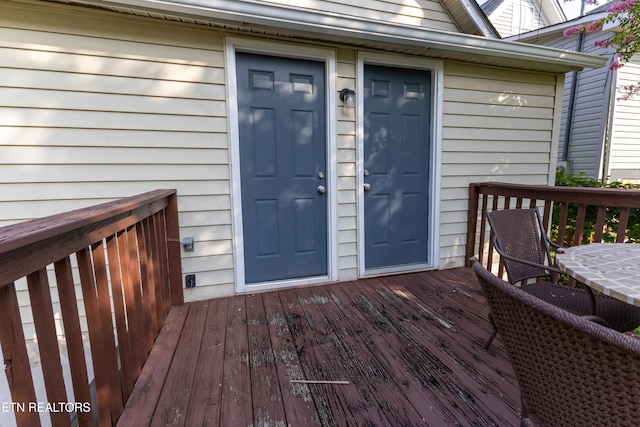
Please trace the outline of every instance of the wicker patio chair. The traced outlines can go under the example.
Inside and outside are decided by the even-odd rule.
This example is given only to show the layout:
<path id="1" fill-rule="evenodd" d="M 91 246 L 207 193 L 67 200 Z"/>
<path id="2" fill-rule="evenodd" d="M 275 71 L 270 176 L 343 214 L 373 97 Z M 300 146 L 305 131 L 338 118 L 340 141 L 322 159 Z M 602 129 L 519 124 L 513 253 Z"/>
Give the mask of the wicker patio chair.
<path id="1" fill-rule="evenodd" d="M 493 234 L 493 245 L 500 255 L 507 273 L 508 281 L 512 284 L 520 283 L 522 290 L 558 307 L 582 316 L 589 316 L 589 319 L 610 327 L 621 332 L 633 330 L 640 325 L 640 308 L 602 294 L 594 292 L 587 286 L 579 284 L 580 288 L 559 285 L 553 281 L 553 274 L 566 276 L 565 272 L 553 266 L 550 247 L 560 248 L 544 233 L 540 215 L 537 209 L 509 209 L 487 212 L 487 218 Z M 484 347 L 488 349 L 496 334 L 495 329 Z"/>
<path id="2" fill-rule="evenodd" d="M 637 426 L 640 419 L 640 340 L 587 320 L 545 302 L 498 278 L 475 261 L 472 266 L 479 280 L 518 381 L 521 394 L 521 426 L 559 426 L 564 427 Z"/>

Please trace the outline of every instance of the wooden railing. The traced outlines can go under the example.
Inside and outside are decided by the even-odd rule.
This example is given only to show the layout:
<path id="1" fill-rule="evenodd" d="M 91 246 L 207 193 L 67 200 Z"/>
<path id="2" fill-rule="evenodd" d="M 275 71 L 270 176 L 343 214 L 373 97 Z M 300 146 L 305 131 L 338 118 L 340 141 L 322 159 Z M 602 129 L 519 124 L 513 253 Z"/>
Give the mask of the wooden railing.
<path id="1" fill-rule="evenodd" d="M 557 216 L 557 234 L 554 238 L 555 242 L 563 246 L 576 245 L 591 242 L 602 242 L 605 238 L 617 242 L 626 242 L 629 238 L 629 230 L 640 225 L 629 222 L 631 213 L 640 208 L 640 191 L 622 189 L 561 187 L 492 183 L 472 183 L 469 188 L 469 205 L 467 229 L 466 261 L 475 255 L 488 269 L 499 260 L 491 244 L 485 211 L 490 210 L 530 207 L 537 207 L 540 211 L 545 229 L 549 230 L 554 210 Z M 571 234 L 567 233 L 569 221 L 571 224 Z M 610 218 L 615 212 L 615 219 Z"/>
<path id="2" fill-rule="evenodd" d="M 40 426 L 40 414 L 49 416 L 53 426 L 88 425 L 115 425 L 171 305 L 183 304 L 176 190 L 157 190 L 148 193 L 83 209 L 0 228 L 0 341 L 12 402 L 10 406 L 19 426 Z M 32 313 L 35 336 L 24 336 L 22 314 L 28 315 Z M 32 357 L 39 359 L 43 381 L 34 381 Z M 36 394 L 43 395 L 46 390 L 46 401 L 38 401 Z M 55 329 L 61 318 L 64 327 Z"/>

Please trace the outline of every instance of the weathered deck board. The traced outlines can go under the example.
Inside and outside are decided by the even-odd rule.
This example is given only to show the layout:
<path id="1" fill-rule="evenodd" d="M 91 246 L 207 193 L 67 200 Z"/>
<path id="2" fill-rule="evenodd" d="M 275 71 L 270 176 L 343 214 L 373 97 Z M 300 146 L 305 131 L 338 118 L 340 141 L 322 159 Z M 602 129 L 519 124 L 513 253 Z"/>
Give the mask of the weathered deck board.
<path id="1" fill-rule="evenodd" d="M 228 299 L 208 300 L 208 311 L 206 322 L 203 326 L 203 333 L 197 363 L 191 367 L 196 373 L 197 379 L 194 383 L 189 405 L 185 417 L 184 425 L 188 426 L 210 424 L 214 424 L 220 417 L 222 393 L 222 383 L 224 350 L 227 323 L 227 311 Z"/>
<path id="2" fill-rule="evenodd" d="M 308 426 L 374 425 L 379 426 L 496 426 L 519 425 L 519 394 L 517 385 L 499 339 L 486 351 L 483 345 L 491 330 L 487 318 L 487 309 L 473 274 L 467 268 L 368 279 L 324 286 L 293 289 L 193 303 L 173 309 L 168 318 L 172 327 L 165 327 L 121 417 L 118 425 Z M 330 381 L 348 381 L 348 384 L 299 384 L 291 380 Z M 153 415 L 148 414 L 154 401 L 156 405 Z M 177 348 L 167 348 L 167 343 L 177 344 Z M 175 327 L 182 329 L 178 340 Z"/>

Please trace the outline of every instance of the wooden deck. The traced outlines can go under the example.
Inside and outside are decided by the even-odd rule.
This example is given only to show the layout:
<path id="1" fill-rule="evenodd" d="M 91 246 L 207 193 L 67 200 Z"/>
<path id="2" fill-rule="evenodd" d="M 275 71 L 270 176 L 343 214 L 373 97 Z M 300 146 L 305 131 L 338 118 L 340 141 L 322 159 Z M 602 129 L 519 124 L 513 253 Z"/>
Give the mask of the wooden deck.
<path id="1" fill-rule="evenodd" d="M 332 285 L 302 288 L 191 303 L 172 308 L 117 426 L 169 425 L 256 426 L 492 426 L 519 425 L 519 391 L 499 337 L 488 352 L 482 345 L 490 333 L 485 303 L 471 270 L 457 269 L 376 278 Z"/>

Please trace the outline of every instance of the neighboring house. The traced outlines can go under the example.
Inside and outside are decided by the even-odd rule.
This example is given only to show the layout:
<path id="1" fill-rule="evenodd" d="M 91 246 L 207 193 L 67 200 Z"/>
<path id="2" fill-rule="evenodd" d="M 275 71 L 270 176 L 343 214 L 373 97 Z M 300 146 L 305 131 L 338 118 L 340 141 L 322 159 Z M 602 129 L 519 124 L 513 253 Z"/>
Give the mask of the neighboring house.
<path id="1" fill-rule="evenodd" d="M 187 301 L 289 286 L 350 280 L 369 275 L 464 265 L 468 183 L 489 180 L 537 184 L 553 183 L 556 165 L 553 157 L 559 136 L 564 75 L 569 71 L 601 66 L 604 60 L 583 54 L 494 39 L 478 6 L 465 0 L 369 1 L 357 6 L 327 1 L 196 0 L 166 1 L 129 0 L 44 2 L 0 0 L 0 162 L 1 225 L 26 220 L 160 188 L 177 188 L 182 237 L 195 238 L 194 252 L 183 252 L 183 273 L 196 275 L 196 287 L 184 290 Z M 354 109 L 345 105 L 344 88 L 355 92 Z"/>
<path id="2" fill-rule="evenodd" d="M 620 100 L 624 93 L 623 86 L 634 84 L 640 81 L 640 58 L 635 58 L 620 69 L 611 72 L 606 66 L 567 74 L 563 106 L 563 120 L 559 135 L 558 154 L 558 164 L 576 172 L 583 172 L 590 177 L 633 183 L 640 183 L 640 128 L 636 119 L 640 113 L 640 99 Z M 609 62 L 613 59 L 614 53 L 612 49 L 595 46 L 594 41 L 608 38 L 618 30 L 615 25 L 606 26 L 601 30 L 586 33 L 582 36 L 566 37 L 562 35 L 565 30 L 606 16 L 606 11 L 614 1 L 590 11 L 584 16 L 559 24 L 511 38 L 511 40 L 582 52 L 606 58 Z"/>
<path id="3" fill-rule="evenodd" d="M 562 22 L 567 20 L 558 0 L 488 0 L 481 4 L 481 8 L 501 37 L 504 38 Z"/>

